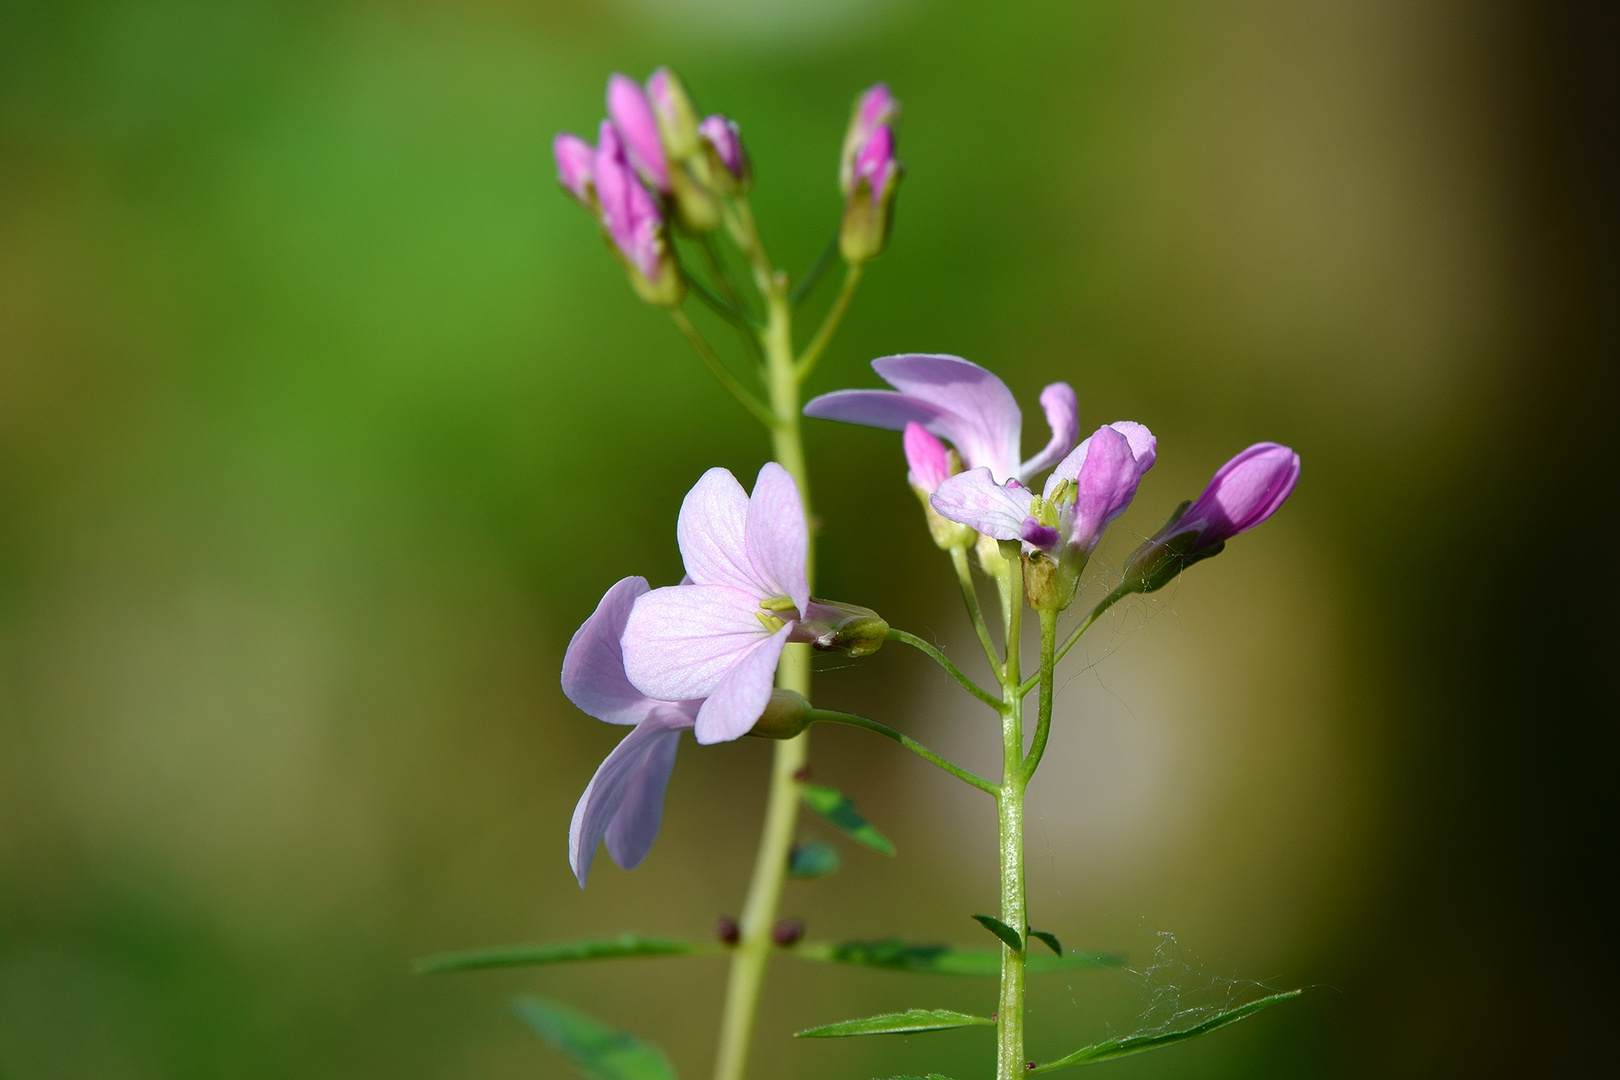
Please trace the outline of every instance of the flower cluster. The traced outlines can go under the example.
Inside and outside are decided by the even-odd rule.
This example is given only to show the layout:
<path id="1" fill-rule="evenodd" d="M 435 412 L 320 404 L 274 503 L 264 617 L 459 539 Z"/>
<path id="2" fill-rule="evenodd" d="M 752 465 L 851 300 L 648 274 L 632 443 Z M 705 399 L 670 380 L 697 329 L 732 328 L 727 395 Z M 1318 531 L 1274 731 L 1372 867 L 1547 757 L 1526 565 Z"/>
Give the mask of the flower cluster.
<path id="1" fill-rule="evenodd" d="M 744 193 L 751 182 L 752 169 L 736 124 L 718 113 L 700 120 L 678 76 L 661 67 L 642 85 L 619 73 L 609 79 L 606 98 L 608 117 L 601 122 L 596 147 L 567 132 L 556 135 L 553 146 L 560 184 L 573 198 L 598 218 L 613 252 L 626 269 L 638 294 L 650 303 L 672 307 L 682 300 L 685 286 L 667 233 L 670 218 L 692 235 L 712 231 L 720 224 L 719 195 Z"/>

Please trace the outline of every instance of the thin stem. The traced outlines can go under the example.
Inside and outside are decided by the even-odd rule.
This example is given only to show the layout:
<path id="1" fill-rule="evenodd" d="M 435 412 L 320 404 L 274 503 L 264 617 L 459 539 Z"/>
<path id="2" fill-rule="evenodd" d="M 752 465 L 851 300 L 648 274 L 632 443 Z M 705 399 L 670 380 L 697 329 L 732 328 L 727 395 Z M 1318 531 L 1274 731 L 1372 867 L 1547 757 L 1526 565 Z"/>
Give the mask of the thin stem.
<path id="1" fill-rule="evenodd" d="M 745 387 L 718 357 L 682 309 L 671 306 L 668 310 L 673 321 L 687 338 L 716 379 L 758 420 L 773 432 L 778 425 L 778 420 L 767 406 Z"/>
<path id="2" fill-rule="evenodd" d="M 789 297 L 789 304 L 795 308 L 807 298 L 830 266 L 839 249 L 839 235 L 835 233 L 804 274 L 794 286 Z"/>
<path id="3" fill-rule="evenodd" d="M 1000 713 L 1003 703 L 968 677 L 939 649 L 913 634 L 891 627 L 886 638 L 909 645 L 933 659 L 965 689 L 993 709 Z"/>
<path id="4" fill-rule="evenodd" d="M 1109 608 L 1116 602 L 1129 594 L 1131 590 L 1121 585 L 1103 599 L 1070 635 L 1061 647 L 1056 650 L 1054 664 L 1061 661 L 1078 642 L 1081 637 L 1097 620 Z M 1032 676 L 1030 680 L 1020 686 L 1021 694 L 1026 694 L 1035 687 L 1038 676 Z"/>
<path id="5" fill-rule="evenodd" d="M 861 716 L 825 710 L 814 709 L 809 712 L 809 722 L 822 722 L 837 723 L 866 729 L 898 743 L 918 756 L 972 786 L 993 796 L 997 796 L 999 789 L 997 785 L 949 761 L 916 741 L 888 726 Z"/>
<path id="6" fill-rule="evenodd" d="M 743 1080 L 766 968 L 773 948 L 772 935 L 788 865 L 800 798 L 800 778 L 809 756 L 807 732 L 776 744 L 765 823 L 734 950 L 720 1032 L 714 1080 Z M 809 519 L 810 490 L 799 425 L 798 381 L 794 374 L 791 341 L 791 307 L 787 304 L 784 279 L 772 272 L 745 200 L 734 200 L 727 208 L 726 223 L 754 266 L 756 284 L 767 302 L 767 324 L 762 337 L 770 402 L 766 424 L 772 435 L 773 456 L 794 478 Z M 777 686 L 810 697 L 810 653 L 808 644 L 792 643 L 784 649 L 777 673 Z M 814 580 L 814 537 L 812 533 L 806 555 L 806 580 Z"/>
<path id="7" fill-rule="evenodd" d="M 1037 725 L 1030 751 L 1022 767 L 1022 774 L 1026 783 L 1034 774 L 1044 754 L 1049 737 L 1053 706 L 1057 610 L 1042 610 L 1038 612 L 1041 636 L 1039 682 L 1040 690 Z"/>
<path id="8" fill-rule="evenodd" d="M 727 301 L 740 313 L 746 313 L 747 309 L 735 288 L 713 239 L 712 233 L 704 233 L 697 238 L 698 245 L 703 252 L 711 274 Z"/>
<path id="9" fill-rule="evenodd" d="M 814 336 L 804 350 L 795 366 L 797 376 L 801 382 L 809 376 L 838 328 L 849 306 L 862 275 L 864 263 L 857 262 L 848 264 L 841 289 Z"/>
<path id="10" fill-rule="evenodd" d="M 1003 601 L 1006 656 L 1000 670 L 1003 693 L 1003 777 L 997 798 L 1002 921 L 1023 935 L 1027 934 L 1024 870 L 1023 828 L 1026 779 L 1022 767 L 1022 694 L 1020 690 L 1020 641 L 1023 601 L 1022 562 L 1015 550 L 1007 561 Z M 1025 953 L 1004 944 L 1002 948 L 1001 986 L 997 1014 L 997 1080 L 1011 1080 L 1024 1074 L 1024 1015 Z"/>
<path id="11" fill-rule="evenodd" d="M 955 547 L 949 551 L 972 623 L 987 658 L 993 668 L 999 668 L 1001 657 L 997 652 L 988 628 L 983 617 L 979 599 L 974 581 L 966 547 Z"/>
<path id="12" fill-rule="evenodd" d="M 735 305 L 718 296 L 691 273 L 683 271 L 685 282 L 692 292 L 714 311 L 733 325 L 746 332 L 750 340 L 755 340 L 753 336 L 753 323 Z"/>

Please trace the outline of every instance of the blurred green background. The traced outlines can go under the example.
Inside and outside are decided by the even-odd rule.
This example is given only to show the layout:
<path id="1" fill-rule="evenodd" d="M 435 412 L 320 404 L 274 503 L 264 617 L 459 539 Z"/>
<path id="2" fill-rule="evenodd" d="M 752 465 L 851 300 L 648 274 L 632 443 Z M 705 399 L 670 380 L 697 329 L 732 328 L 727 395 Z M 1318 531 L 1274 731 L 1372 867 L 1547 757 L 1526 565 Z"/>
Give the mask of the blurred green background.
<path id="1" fill-rule="evenodd" d="M 778 263 L 804 268 L 835 227 L 835 159 L 851 96 L 883 77 L 905 102 L 898 228 L 809 390 L 877 385 L 865 362 L 890 351 L 954 351 L 1003 374 L 1039 429 L 1035 394 L 1055 378 L 1078 388 L 1085 425 L 1137 418 L 1159 434 L 1161 460 L 1100 560 L 1101 574 L 1234 451 L 1263 438 L 1298 447 L 1305 478 L 1278 518 L 1169 590 L 1107 619 L 1067 669 L 1051 756 L 1031 795 L 1031 917 L 1073 947 L 1120 950 L 1141 970 L 1169 930 L 1185 967 L 1044 977 L 1033 984 L 1031 1052 L 1042 1059 L 1132 1027 L 1155 993 L 1197 1006 L 1234 975 L 1315 988 L 1303 1001 L 1190 1045 L 1106 1067 L 1119 1077 L 1590 1076 L 1612 1049 L 1614 685 L 1603 673 L 1614 582 L 1600 555 L 1614 481 L 1591 470 L 1613 425 L 1613 13 L 1603 5 L 1457 2 L 926 4 L 912 0 L 624 0 L 614 3 L 9 2 L 0 7 L 0 1075 L 10 1080 L 173 1077 L 520 1078 L 568 1073 L 505 1009 L 520 989 L 562 998 L 664 1044 L 686 1078 L 708 1075 L 723 963 L 686 959 L 417 979 L 407 961 L 440 949 L 634 929 L 700 937 L 741 904 L 770 749 L 755 742 L 681 751 L 662 839 L 634 874 L 600 859 L 588 892 L 573 885 L 564 854 L 572 803 L 619 732 L 581 716 L 558 692 L 567 637 L 620 575 L 675 581 L 674 511 L 701 470 L 720 463 L 752 483 L 767 443 L 704 373 L 661 313 L 635 302 L 589 220 L 555 189 L 548 141 L 559 128 L 593 134 L 606 75 L 674 63 L 702 104 L 740 121 L 760 176 L 755 203 Z M 786 906 L 820 939 L 892 935 L 986 945 L 967 913 L 994 909 L 993 821 L 985 801 L 858 731 L 816 734 L 815 776 L 850 791 L 900 848 L 894 861 L 849 847 L 837 876 L 789 886 Z M 820 589 L 971 655 L 947 566 L 926 539 L 893 435 L 811 422 L 807 436 L 824 532 Z M 786 1036 L 810 1024 L 911 1005 L 990 1009 L 989 984 L 820 969 L 774 964 L 754 1059 L 759 1078 L 870 1077 L 989 1061 L 984 1032 L 805 1044 Z M 996 737 L 927 664 L 894 648 L 859 664 L 824 662 L 818 697 L 863 709 L 971 762 L 992 754 Z"/>

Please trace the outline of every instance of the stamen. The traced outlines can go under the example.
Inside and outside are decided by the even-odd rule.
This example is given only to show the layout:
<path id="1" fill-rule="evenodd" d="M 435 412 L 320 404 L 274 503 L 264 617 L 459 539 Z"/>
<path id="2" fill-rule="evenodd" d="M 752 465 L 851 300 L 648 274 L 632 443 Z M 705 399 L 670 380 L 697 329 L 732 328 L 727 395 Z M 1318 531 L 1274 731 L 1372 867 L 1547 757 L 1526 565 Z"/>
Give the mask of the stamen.
<path id="1" fill-rule="evenodd" d="M 790 597 L 779 596 L 765 599 L 760 602 L 759 607 L 766 611 L 781 611 L 796 610 L 796 605 Z"/>
<path id="2" fill-rule="evenodd" d="M 768 614 L 762 611 L 756 611 L 754 614 L 761 624 L 768 632 L 773 634 L 782 628 L 784 624 L 783 620 L 773 615 Z"/>

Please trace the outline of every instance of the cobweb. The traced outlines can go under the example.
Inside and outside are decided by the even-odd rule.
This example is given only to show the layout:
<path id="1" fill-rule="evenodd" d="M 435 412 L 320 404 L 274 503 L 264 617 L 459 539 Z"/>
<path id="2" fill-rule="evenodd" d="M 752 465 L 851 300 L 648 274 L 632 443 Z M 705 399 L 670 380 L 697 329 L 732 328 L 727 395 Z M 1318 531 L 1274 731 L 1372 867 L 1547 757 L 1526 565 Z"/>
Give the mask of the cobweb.
<path id="1" fill-rule="evenodd" d="M 1173 931 L 1158 931 L 1154 935 L 1158 940 L 1150 959 L 1144 966 L 1115 968 L 1117 974 L 1140 988 L 1145 997 L 1145 1006 L 1132 1029 L 1119 1034 L 1109 1025 L 1109 1037 L 1154 1037 L 1187 1030 L 1231 1012 L 1260 997 L 1276 993 L 1277 988 L 1255 980 L 1210 974 L 1179 943 Z"/>

